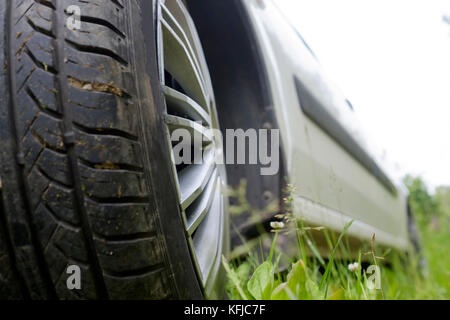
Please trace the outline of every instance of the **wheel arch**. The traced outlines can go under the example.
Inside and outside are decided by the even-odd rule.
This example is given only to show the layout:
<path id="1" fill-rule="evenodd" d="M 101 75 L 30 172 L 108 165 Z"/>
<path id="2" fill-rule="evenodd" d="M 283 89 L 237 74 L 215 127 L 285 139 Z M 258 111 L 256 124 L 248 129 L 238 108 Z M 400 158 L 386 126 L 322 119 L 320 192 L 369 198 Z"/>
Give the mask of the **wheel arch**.
<path id="1" fill-rule="evenodd" d="M 227 129 L 279 129 L 274 110 L 270 86 L 261 49 L 258 43 L 254 29 L 242 0 L 232 0 L 228 1 L 216 0 L 203 1 L 185 0 L 196 24 L 203 47 L 210 72 L 215 94 L 220 125 L 223 132 Z M 277 202 L 277 209 L 264 213 L 261 219 L 262 224 L 267 228 L 274 215 L 282 210 L 283 205 L 282 196 L 283 190 L 286 184 L 283 150 L 281 145 L 280 156 L 280 169 L 276 175 L 263 177 L 260 173 L 261 165 L 226 165 L 229 185 L 234 188 L 238 187 L 243 179 L 247 180 L 246 197 L 252 207 L 263 211 L 270 205 Z M 239 232 L 247 241 L 260 235 L 259 225 L 248 223 L 250 212 L 242 215 L 232 217 L 232 222 L 235 227 L 232 233 L 232 246 L 240 245 Z"/>

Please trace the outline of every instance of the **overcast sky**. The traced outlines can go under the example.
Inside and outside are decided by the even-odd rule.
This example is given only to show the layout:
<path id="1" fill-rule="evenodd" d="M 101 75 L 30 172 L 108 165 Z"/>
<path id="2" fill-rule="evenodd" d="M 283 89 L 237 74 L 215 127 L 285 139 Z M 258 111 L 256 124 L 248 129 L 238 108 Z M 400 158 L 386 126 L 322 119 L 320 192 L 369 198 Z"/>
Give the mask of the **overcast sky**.
<path id="1" fill-rule="evenodd" d="M 369 139 L 376 142 L 373 146 L 399 176 L 409 173 L 422 176 L 431 188 L 445 184 L 450 186 L 450 26 L 443 21 L 443 14 L 450 14 L 450 0 L 274 0 L 300 32 L 315 53 L 327 74 L 351 101 Z"/>

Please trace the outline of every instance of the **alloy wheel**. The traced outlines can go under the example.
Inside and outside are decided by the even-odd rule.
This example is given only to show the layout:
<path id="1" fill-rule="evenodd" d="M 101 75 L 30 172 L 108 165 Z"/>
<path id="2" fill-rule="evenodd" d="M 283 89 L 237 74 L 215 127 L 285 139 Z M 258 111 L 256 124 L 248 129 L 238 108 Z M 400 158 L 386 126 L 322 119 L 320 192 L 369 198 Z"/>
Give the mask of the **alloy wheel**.
<path id="1" fill-rule="evenodd" d="M 168 143 L 172 154 L 172 167 L 176 182 L 180 208 L 185 222 L 186 234 L 195 266 L 206 295 L 210 295 L 214 290 L 221 263 L 221 257 L 227 247 L 226 219 L 227 199 L 224 193 L 226 186 L 225 168 L 217 160 L 223 155 L 221 138 L 214 134 L 213 129 L 218 129 L 215 101 L 208 69 L 194 24 L 185 5 L 177 0 L 169 0 L 158 4 L 158 53 L 161 84 L 166 104 L 165 120 L 167 128 Z M 202 162 L 180 163 L 175 159 L 184 141 L 171 141 L 172 134 L 179 129 L 184 129 L 193 137 L 199 137 L 202 141 L 200 148 L 191 141 L 192 154 L 202 154 Z"/>

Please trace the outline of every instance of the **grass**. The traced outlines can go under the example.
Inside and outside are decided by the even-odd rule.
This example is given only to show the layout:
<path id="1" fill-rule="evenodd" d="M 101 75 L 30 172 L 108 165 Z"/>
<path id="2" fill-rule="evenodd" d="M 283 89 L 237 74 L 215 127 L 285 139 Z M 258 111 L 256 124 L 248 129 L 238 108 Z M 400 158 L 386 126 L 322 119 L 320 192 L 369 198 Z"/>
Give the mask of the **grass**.
<path id="1" fill-rule="evenodd" d="M 450 207 L 442 205 L 443 201 L 436 196 L 430 196 L 423 184 L 417 189 L 407 181 L 411 195 L 411 205 L 415 211 L 422 240 L 422 251 L 428 265 L 427 269 L 419 268 L 420 256 L 386 250 L 381 255 L 374 236 L 369 244 L 362 245 L 356 256 L 351 254 L 345 233 L 353 222 L 348 223 L 338 237 L 324 228 L 306 228 L 299 219 L 294 219 L 289 212 L 281 217 L 287 225 L 273 224 L 272 236 L 272 245 L 266 257 L 259 250 L 252 250 L 244 260 L 222 261 L 228 275 L 227 292 L 231 300 L 315 300 L 320 299 L 337 300 L 416 299 L 450 299 L 450 232 L 448 224 L 450 217 Z M 297 239 L 297 255 L 291 258 L 286 270 L 281 270 L 280 261 L 285 253 L 279 251 L 278 240 L 284 232 L 294 232 Z M 328 255 L 318 255 L 319 250 L 314 243 L 314 233 L 323 233 L 328 243 Z M 429 204 L 423 203 L 424 199 L 430 200 Z"/>

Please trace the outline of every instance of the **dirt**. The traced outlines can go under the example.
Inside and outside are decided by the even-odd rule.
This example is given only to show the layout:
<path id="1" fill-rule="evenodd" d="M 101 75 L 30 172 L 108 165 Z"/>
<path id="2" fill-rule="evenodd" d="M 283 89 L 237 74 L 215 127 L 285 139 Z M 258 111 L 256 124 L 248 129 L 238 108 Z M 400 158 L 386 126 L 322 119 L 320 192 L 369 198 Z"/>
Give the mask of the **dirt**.
<path id="1" fill-rule="evenodd" d="M 70 77 L 68 77 L 69 81 L 72 86 L 82 90 L 98 92 L 109 93 L 113 94 L 117 96 L 122 97 L 125 95 L 125 92 L 120 88 L 113 83 L 103 83 L 84 81 Z"/>

